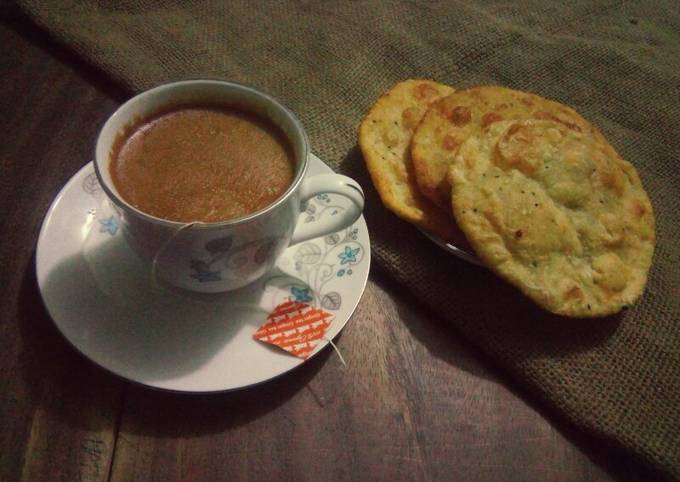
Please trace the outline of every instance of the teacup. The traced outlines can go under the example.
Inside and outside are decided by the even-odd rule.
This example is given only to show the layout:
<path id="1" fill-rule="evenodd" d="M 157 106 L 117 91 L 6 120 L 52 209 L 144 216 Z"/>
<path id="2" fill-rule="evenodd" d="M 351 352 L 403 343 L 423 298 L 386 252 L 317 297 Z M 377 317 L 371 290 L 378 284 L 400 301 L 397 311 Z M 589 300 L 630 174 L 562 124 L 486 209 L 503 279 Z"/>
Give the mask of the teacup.
<path id="1" fill-rule="evenodd" d="M 137 95 L 126 102 L 106 121 L 97 138 L 94 166 L 100 184 L 121 218 L 121 228 L 127 242 L 141 257 L 151 263 L 153 275 L 172 285 L 193 291 L 212 293 L 233 290 L 251 283 L 270 271 L 286 248 L 300 242 L 333 233 L 349 226 L 360 217 L 364 203 L 363 191 L 356 181 L 340 174 L 306 175 L 309 163 L 309 142 L 302 125 L 292 112 L 271 97 L 250 87 L 230 82 L 209 80 L 188 80 L 162 85 Z M 267 207 L 242 217 L 214 223 L 183 223 L 155 217 L 138 209 L 125 200 L 116 189 L 110 173 L 111 154 L 114 144 L 123 131 L 134 122 L 174 105 L 205 102 L 228 105 L 236 104 L 273 122 L 285 135 L 290 142 L 294 153 L 295 171 L 293 182 L 284 194 Z M 350 200 L 349 207 L 335 216 L 309 224 L 298 223 L 305 201 L 323 193 L 338 194 Z"/>

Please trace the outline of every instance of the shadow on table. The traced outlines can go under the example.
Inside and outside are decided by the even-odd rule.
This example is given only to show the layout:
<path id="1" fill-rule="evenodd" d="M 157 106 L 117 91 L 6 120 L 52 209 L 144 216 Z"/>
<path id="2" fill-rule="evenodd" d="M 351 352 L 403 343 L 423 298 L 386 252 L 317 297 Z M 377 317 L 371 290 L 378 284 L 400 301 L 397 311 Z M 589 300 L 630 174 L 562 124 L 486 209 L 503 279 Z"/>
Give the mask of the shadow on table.
<path id="1" fill-rule="evenodd" d="M 503 386 L 544 418 L 565 438 L 577 447 L 585 457 L 616 479 L 633 481 L 664 480 L 664 476 L 624 452 L 617 446 L 581 430 L 545 400 L 543 394 L 535 392 L 522 384 L 521 380 L 525 375 L 517 372 L 517 367 L 525 360 L 557 359 L 586 352 L 606 343 L 619 327 L 623 314 L 599 319 L 569 319 L 547 313 L 500 280 L 491 279 L 487 282 L 499 284 L 494 289 L 494 303 L 484 305 L 485 316 L 469 321 L 480 325 L 472 331 L 472 336 L 478 336 L 477 330 L 495 332 L 495 336 L 490 343 L 502 343 L 502 347 L 512 347 L 513 352 L 499 353 L 496 347 L 489 348 L 496 355 L 490 356 L 471 335 L 469 326 L 462 328 L 444 319 L 409 293 L 410 301 L 397 305 L 401 316 L 412 335 L 427 347 L 431 354 L 451 365 L 481 378 L 502 382 Z M 463 293 L 466 302 L 484 303 L 484 297 L 471 290 Z M 427 313 L 432 323 L 425 323 L 422 316 L 411 316 L 412 305 L 420 306 L 421 313 Z M 383 283 L 396 291 L 398 285 L 385 273 Z M 495 277 L 490 272 L 481 276 Z"/>
<path id="2" fill-rule="evenodd" d="M 109 419 L 118 408 L 120 394 L 123 384 L 119 379 L 89 362 L 70 346 L 54 325 L 41 300 L 35 273 L 35 255 L 26 267 L 18 295 L 17 319 L 22 344 L 19 359 L 19 374 L 23 379 L 30 398 L 29 402 L 48 412 L 48 418 L 58 420 L 70 427 L 78 427 L 89 431 L 105 430 L 111 424 Z M 84 417 L 80 408 L 84 403 L 95 407 L 102 417 Z"/>
<path id="3" fill-rule="evenodd" d="M 302 390 L 307 389 L 320 407 L 325 405 L 324 397 L 316 391 L 311 382 L 333 354 L 327 347 L 303 365 L 275 379 L 247 389 L 221 393 L 195 395 L 155 391 L 139 386 L 131 386 L 126 395 L 126 405 L 131 408 L 125 411 L 125 433 L 164 438 L 183 438 L 223 432 L 245 425 L 273 411 L 284 404 Z"/>

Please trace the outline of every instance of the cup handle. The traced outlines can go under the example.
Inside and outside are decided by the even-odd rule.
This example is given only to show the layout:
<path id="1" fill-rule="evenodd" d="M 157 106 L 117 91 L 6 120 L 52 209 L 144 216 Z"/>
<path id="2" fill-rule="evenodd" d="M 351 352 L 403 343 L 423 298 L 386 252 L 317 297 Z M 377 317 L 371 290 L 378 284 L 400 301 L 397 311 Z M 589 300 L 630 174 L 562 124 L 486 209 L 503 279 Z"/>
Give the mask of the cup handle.
<path id="1" fill-rule="evenodd" d="M 299 188 L 299 194 L 301 203 L 319 194 L 326 193 L 338 194 L 349 199 L 352 203 L 348 208 L 334 216 L 329 216 L 322 220 L 313 223 L 297 224 L 290 243 L 292 245 L 311 239 L 336 232 L 353 224 L 361 215 L 364 205 L 364 192 L 358 183 L 349 177 L 337 174 L 322 174 L 313 176 L 303 180 Z"/>

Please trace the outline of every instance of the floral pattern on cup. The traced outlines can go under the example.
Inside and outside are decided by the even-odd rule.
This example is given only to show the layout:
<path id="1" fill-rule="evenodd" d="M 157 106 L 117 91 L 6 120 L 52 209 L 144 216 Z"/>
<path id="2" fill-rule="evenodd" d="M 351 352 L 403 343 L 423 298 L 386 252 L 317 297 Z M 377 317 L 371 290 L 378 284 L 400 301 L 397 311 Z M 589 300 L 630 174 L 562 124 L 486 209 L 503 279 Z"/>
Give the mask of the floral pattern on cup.
<path id="1" fill-rule="evenodd" d="M 214 282 L 223 280 L 219 270 L 215 269 L 215 265 L 226 257 L 233 244 L 233 239 L 231 236 L 216 238 L 207 242 L 204 247 L 211 257 L 206 260 L 192 259 L 190 262 L 190 267 L 194 272 L 189 275 L 200 282 Z"/>
<path id="2" fill-rule="evenodd" d="M 193 272 L 190 276 L 202 283 L 222 281 L 220 267 L 236 270 L 245 266 L 250 263 L 261 265 L 268 259 L 271 252 L 277 245 L 277 239 L 270 238 L 247 243 L 239 246 L 233 246 L 234 242 L 233 237 L 229 236 L 214 239 L 206 243 L 204 247 L 209 256 L 205 259 L 192 259 L 189 266 Z"/>
<path id="3" fill-rule="evenodd" d="M 86 176 L 83 180 L 81 185 L 84 191 L 89 195 L 98 199 L 102 197 L 103 193 L 102 189 L 94 172 L 92 172 Z"/>

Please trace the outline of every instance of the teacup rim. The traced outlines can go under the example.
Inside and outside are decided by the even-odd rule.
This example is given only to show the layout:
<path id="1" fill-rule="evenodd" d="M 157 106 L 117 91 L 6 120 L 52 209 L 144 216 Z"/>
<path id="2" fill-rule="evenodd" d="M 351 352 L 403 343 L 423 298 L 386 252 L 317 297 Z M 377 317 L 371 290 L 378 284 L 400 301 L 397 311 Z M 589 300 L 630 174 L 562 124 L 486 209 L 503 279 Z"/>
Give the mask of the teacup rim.
<path id="1" fill-rule="evenodd" d="M 164 83 L 143 91 L 131 97 L 118 107 L 106 120 L 99 130 L 96 139 L 93 160 L 94 171 L 102 189 L 110 200 L 119 207 L 147 221 L 167 227 L 178 229 L 190 225 L 190 228 L 209 229 L 228 227 L 247 223 L 275 209 L 286 202 L 297 189 L 305 176 L 309 165 L 309 141 L 306 131 L 297 116 L 288 108 L 272 96 L 260 90 L 248 85 L 232 81 L 211 79 L 185 79 L 178 81 Z M 197 85 L 202 84 L 223 85 L 245 90 L 259 96 L 284 113 L 290 120 L 302 138 L 302 166 L 297 171 L 294 179 L 286 191 L 272 203 L 259 210 L 240 217 L 217 222 L 185 222 L 169 220 L 152 215 L 141 210 L 126 201 L 113 189 L 109 185 L 100 171 L 100 164 L 97 154 L 99 145 L 102 140 L 102 134 L 109 124 L 117 117 L 122 116 L 121 112 L 128 106 L 134 102 L 139 102 L 142 97 L 155 94 L 164 89 L 169 89 L 192 84 Z"/>

